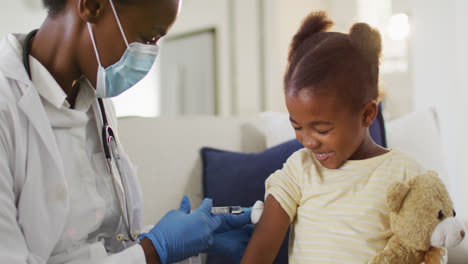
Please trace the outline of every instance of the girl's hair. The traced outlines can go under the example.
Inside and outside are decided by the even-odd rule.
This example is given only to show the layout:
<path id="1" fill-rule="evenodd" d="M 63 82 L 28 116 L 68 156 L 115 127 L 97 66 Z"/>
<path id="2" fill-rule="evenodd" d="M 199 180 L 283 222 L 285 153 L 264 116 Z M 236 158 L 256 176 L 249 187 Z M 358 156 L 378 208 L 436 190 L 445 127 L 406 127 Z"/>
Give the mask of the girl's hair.
<path id="1" fill-rule="evenodd" d="M 326 32 L 333 24 L 325 12 L 313 12 L 303 21 L 302 25 L 294 37 L 290 46 L 288 65 L 284 79 L 285 91 L 296 93 L 303 89 L 307 89 L 313 92 L 328 93 L 339 96 L 355 110 L 359 110 L 367 101 L 378 98 L 378 90 L 379 68 L 381 52 L 381 36 L 377 30 L 364 23 L 357 23 L 352 26 L 349 34 Z"/>

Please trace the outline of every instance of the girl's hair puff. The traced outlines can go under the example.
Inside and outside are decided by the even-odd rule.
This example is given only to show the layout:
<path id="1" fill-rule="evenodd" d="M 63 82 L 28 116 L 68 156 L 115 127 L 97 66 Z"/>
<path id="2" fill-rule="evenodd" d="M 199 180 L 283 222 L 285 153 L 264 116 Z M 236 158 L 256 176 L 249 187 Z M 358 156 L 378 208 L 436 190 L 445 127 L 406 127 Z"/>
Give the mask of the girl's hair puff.
<path id="1" fill-rule="evenodd" d="M 381 36 L 378 30 L 371 28 L 368 24 L 364 23 L 355 23 L 351 28 L 349 34 L 351 44 L 360 52 L 362 56 L 366 58 L 370 63 L 379 65 L 382 49 L 382 43 Z"/>
<path id="2" fill-rule="evenodd" d="M 382 47 L 380 33 L 365 23 L 357 23 L 352 26 L 349 34 L 326 31 L 334 24 L 327 16 L 325 12 L 312 12 L 304 21 L 292 41 L 288 58 L 288 64 L 284 80 L 285 91 L 296 93 L 303 89 L 308 89 L 313 92 L 330 93 L 341 98 L 356 111 L 369 100 L 378 98 L 378 91 L 379 67 Z"/>
<path id="3" fill-rule="evenodd" d="M 290 46 L 288 60 L 290 63 L 293 59 L 302 43 L 316 33 L 321 32 L 325 32 L 335 24 L 327 18 L 327 14 L 322 11 L 317 11 L 319 12 L 314 12 L 308 15 L 304 20 L 298 32 L 294 37 Z"/>

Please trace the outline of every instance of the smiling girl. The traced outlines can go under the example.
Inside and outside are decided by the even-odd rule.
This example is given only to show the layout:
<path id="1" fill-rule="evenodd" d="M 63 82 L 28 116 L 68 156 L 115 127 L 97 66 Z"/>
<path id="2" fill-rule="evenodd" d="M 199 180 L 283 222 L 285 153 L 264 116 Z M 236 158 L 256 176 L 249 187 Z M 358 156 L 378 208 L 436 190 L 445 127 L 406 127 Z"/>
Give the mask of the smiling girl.
<path id="1" fill-rule="evenodd" d="M 378 113 L 378 94 L 379 62 L 381 51 L 381 38 L 379 32 L 363 22 L 352 26 L 349 34 L 326 32 L 333 24 L 322 11 L 308 15 L 292 42 L 289 55 L 289 63 L 284 80 L 286 104 L 297 138 L 305 147 L 292 155 L 280 170 L 271 175 L 266 181 L 265 208 L 241 263 L 272 263 L 291 224 L 291 235 L 289 247 L 289 263 L 366 263 L 385 246 L 392 233 L 389 224 L 389 213 L 385 204 L 386 190 L 393 181 L 401 181 L 421 173 L 423 169 L 412 159 L 398 149 L 385 149 L 375 143 L 370 136 L 369 127 Z"/>

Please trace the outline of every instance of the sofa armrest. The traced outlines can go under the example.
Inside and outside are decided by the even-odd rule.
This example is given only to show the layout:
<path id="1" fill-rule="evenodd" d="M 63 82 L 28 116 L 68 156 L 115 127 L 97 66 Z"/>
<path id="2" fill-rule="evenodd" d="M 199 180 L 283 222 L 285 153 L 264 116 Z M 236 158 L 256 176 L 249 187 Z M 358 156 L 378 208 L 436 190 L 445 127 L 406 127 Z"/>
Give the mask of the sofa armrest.
<path id="1" fill-rule="evenodd" d="M 461 244 L 454 248 L 448 250 L 448 264 L 464 264 L 468 263 L 468 238 L 465 237 Z M 465 227 L 468 227 L 468 218 L 464 220 Z"/>

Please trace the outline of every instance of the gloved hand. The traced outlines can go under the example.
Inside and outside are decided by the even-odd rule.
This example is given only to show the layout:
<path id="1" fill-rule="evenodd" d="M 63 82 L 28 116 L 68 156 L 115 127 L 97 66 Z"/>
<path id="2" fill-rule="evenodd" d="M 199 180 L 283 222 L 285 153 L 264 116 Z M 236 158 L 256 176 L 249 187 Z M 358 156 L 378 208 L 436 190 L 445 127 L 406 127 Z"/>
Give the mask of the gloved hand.
<path id="1" fill-rule="evenodd" d="M 212 199 L 205 199 L 200 207 L 190 214 L 190 200 L 185 196 L 181 203 L 180 209 L 168 212 L 156 225 L 153 229 L 146 233 L 140 235 L 140 240 L 146 237 L 150 239 L 159 255 L 162 264 L 174 263 L 197 255 L 204 250 L 212 246 L 214 240 L 213 236 L 213 232 L 220 227 L 223 221 L 223 217 L 219 215 L 211 215 L 212 203 Z"/>
<path id="2" fill-rule="evenodd" d="M 225 255 L 232 257 L 236 262 L 240 262 L 254 229 L 254 225 L 250 224 L 250 212 L 246 212 L 240 215 L 226 214 L 220 214 L 223 219 L 221 226 L 215 231 L 213 245 L 203 252 L 204 253 Z"/>
<path id="3" fill-rule="evenodd" d="M 251 223 L 251 211 L 247 211 L 240 214 L 232 214 L 228 213 L 224 214 L 219 214 L 217 215 L 221 217 L 222 221 L 221 225 L 216 229 L 215 233 L 221 233 L 225 232 L 230 231 L 233 229 L 239 228 Z"/>

